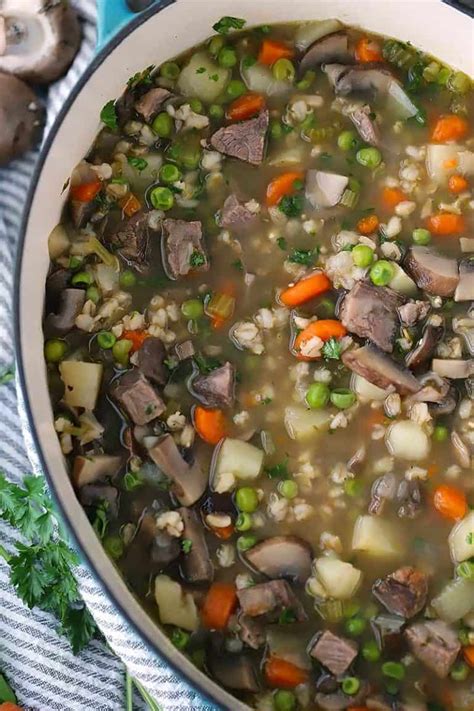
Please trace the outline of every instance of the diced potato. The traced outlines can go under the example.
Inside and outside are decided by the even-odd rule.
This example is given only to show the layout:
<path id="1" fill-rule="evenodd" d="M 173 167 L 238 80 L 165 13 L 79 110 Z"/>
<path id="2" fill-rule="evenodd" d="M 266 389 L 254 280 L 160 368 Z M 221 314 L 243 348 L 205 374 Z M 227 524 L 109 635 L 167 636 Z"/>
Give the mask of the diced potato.
<path id="1" fill-rule="evenodd" d="M 104 295 L 107 295 L 118 290 L 119 282 L 119 272 L 116 268 L 98 262 L 93 268 L 95 280 Z"/>
<path id="2" fill-rule="evenodd" d="M 340 560 L 336 558 L 326 557 L 321 557 L 314 563 L 314 569 L 321 583 L 330 597 L 340 600 L 346 600 L 351 598 L 356 592 L 360 585 L 362 578 L 362 572 L 349 563 Z"/>
<path id="3" fill-rule="evenodd" d="M 386 437 L 386 443 L 388 448 L 392 455 L 400 459 L 411 461 L 418 461 L 426 459 L 429 455 L 431 444 L 428 436 L 419 424 L 411 420 L 401 420 L 391 425 L 388 430 Z"/>
<path id="4" fill-rule="evenodd" d="M 172 580 L 169 576 L 163 575 L 158 575 L 155 580 L 155 599 L 158 606 L 160 619 L 163 624 L 171 624 L 192 632 L 198 628 L 199 624 L 199 616 L 193 596 L 189 593 L 185 593 L 180 584 Z"/>
<path id="5" fill-rule="evenodd" d="M 242 62 L 241 65 L 241 75 L 248 89 L 251 91 L 272 96 L 278 96 L 289 92 L 292 88 L 291 82 L 282 80 L 275 79 L 270 68 L 261 64 L 256 63 L 249 67 Z"/>
<path id="6" fill-rule="evenodd" d="M 216 466 L 214 474 L 214 480 L 223 474 L 230 473 L 238 480 L 249 481 L 256 479 L 260 474 L 262 470 L 264 456 L 264 452 L 253 445 L 241 440 L 236 439 L 226 438 L 223 442 L 218 452 Z"/>
<path id="7" fill-rule="evenodd" d="M 177 84 L 178 88 L 183 95 L 189 97 L 195 97 L 207 103 L 211 103 L 217 99 L 219 95 L 223 92 L 230 78 L 230 71 L 221 67 L 215 63 L 207 53 L 203 52 L 198 52 L 192 56 L 189 62 L 181 72 Z"/>
<path id="8" fill-rule="evenodd" d="M 48 240 L 48 249 L 51 260 L 55 260 L 63 254 L 69 249 L 70 243 L 66 230 L 63 225 L 60 224 L 55 227 L 50 234 Z"/>
<path id="9" fill-rule="evenodd" d="M 351 381 L 351 388 L 357 394 L 359 401 L 363 402 L 378 401 L 384 401 L 387 396 L 387 391 L 371 383 L 361 376 L 357 374 L 353 374 Z"/>
<path id="10" fill-rule="evenodd" d="M 289 406 L 285 408 L 284 422 L 289 438 L 301 441 L 312 437 L 319 431 L 326 430 L 330 420 L 330 415 L 328 411 L 324 410 L 310 410 L 300 406 Z"/>
<path id="11" fill-rule="evenodd" d="M 299 26 L 295 35 L 295 45 L 300 50 L 306 50 L 315 42 L 325 36 L 336 32 L 342 28 L 342 24 L 336 19 L 326 19 L 328 20 L 313 21 L 304 23 Z"/>
<path id="12" fill-rule="evenodd" d="M 426 165 L 427 171 L 430 178 L 439 184 L 446 182 L 450 175 L 451 175 L 459 169 L 459 156 L 460 146 L 455 144 L 431 144 L 427 146 Z"/>
<path id="13" fill-rule="evenodd" d="M 81 407 L 87 410 L 94 410 L 102 380 L 103 368 L 102 364 L 77 361 L 63 361 L 59 366 L 60 375 L 65 387 L 64 400 L 66 404 L 72 407 Z"/>
<path id="14" fill-rule="evenodd" d="M 474 511 L 470 511 L 463 519 L 455 524 L 449 536 L 449 544 L 452 558 L 456 562 L 462 562 L 474 556 Z"/>
<path id="15" fill-rule="evenodd" d="M 463 578 L 459 578 L 449 582 L 437 597 L 433 599 L 431 604 L 441 619 L 448 623 L 454 622 L 460 619 L 469 613 L 474 609 L 474 582 L 468 580 Z"/>
<path id="16" fill-rule="evenodd" d="M 388 89 L 387 106 L 394 114 L 399 119 L 405 120 L 414 116 L 418 113 L 418 109 L 403 88 L 397 81 L 394 80 L 390 82 Z"/>
<path id="17" fill-rule="evenodd" d="M 361 515 L 356 521 L 353 534 L 352 545 L 353 551 L 361 551 L 373 556 L 381 557 L 398 556 L 402 554 L 399 535 L 390 522 L 380 518 L 368 515 Z"/>
<path id="18" fill-rule="evenodd" d="M 392 264 L 395 269 L 395 274 L 389 284 L 390 288 L 399 293 L 411 297 L 418 295 L 418 289 L 416 284 L 397 263 L 392 262 Z"/>
<path id="19" fill-rule="evenodd" d="M 459 171 L 465 175 L 474 175 L 474 152 L 465 150 L 459 152 Z"/>

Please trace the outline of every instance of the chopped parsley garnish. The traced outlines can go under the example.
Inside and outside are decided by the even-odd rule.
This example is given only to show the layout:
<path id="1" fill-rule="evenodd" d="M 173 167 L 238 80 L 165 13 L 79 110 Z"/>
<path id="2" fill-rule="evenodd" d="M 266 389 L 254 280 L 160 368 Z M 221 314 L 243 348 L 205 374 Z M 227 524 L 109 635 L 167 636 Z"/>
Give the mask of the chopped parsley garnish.
<path id="1" fill-rule="evenodd" d="M 148 162 L 145 159 L 137 157 L 128 157 L 128 163 L 133 167 L 140 172 L 144 170 L 148 166 Z"/>
<path id="2" fill-rule="evenodd" d="M 101 122 L 105 124 L 109 129 L 113 130 L 117 129 L 118 125 L 116 110 L 114 100 L 110 100 L 110 101 L 106 103 L 102 109 L 100 114 L 100 118 Z"/>
<path id="3" fill-rule="evenodd" d="M 312 266 L 317 256 L 318 250 L 294 249 L 288 258 L 290 262 L 307 266 Z"/>
<path id="4" fill-rule="evenodd" d="M 330 154 L 326 152 L 322 152 L 319 156 L 319 158 L 323 161 L 329 161 L 333 159 L 333 156 Z"/>
<path id="5" fill-rule="evenodd" d="M 92 525 L 97 535 L 100 539 L 104 538 L 108 525 L 109 520 L 108 513 L 109 507 L 109 503 L 106 499 L 102 499 L 98 505 L 95 510 L 95 516 Z"/>
<path id="6" fill-rule="evenodd" d="M 294 131 L 294 128 L 288 124 L 282 123 L 282 130 L 284 134 L 288 134 Z"/>
<path id="7" fill-rule="evenodd" d="M 245 271 L 244 270 L 244 267 L 242 261 L 239 259 L 238 259 L 231 263 L 231 266 L 241 272 Z"/>
<path id="8" fill-rule="evenodd" d="M 296 616 L 293 610 L 288 608 L 284 608 L 281 613 L 278 620 L 278 623 L 282 625 L 285 624 L 290 624 L 296 622 Z"/>
<path id="9" fill-rule="evenodd" d="M 209 80 L 216 82 L 220 79 L 219 78 L 218 74 L 214 74 L 209 76 Z"/>
<path id="10" fill-rule="evenodd" d="M 246 24 L 246 20 L 230 16 L 223 16 L 218 22 L 213 25 L 213 30 L 220 34 L 228 34 L 232 29 L 239 30 L 243 28 Z"/>
<path id="11" fill-rule="evenodd" d="M 196 74 L 201 74 L 205 73 L 206 69 L 205 67 L 200 67 L 196 70 Z"/>
<path id="12" fill-rule="evenodd" d="M 184 538 L 181 542 L 181 547 L 184 553 L 187 554 L 191 551 L 192 547 L 192 542 L 190 539 Z"/>
<path id="13" fill-rule="evenodd" d="M 142 486 L 143 484 L 143 480 L 140 475 L 140 472 L 127 472 L 123 478 L 123 486 L 126 491 L 132 491 Z"/>
<path id="14" fill-rule="evenodd" d="M 272 398 L 271 397 L 267 397 L 260 400 L 260 404 L 263 405 L 267 405 L 271 403 L 272 402 Z"/>
<path id="15" fill-rule="evenodd" d="M 269 478 L 288 478 L 289 474 L 288 469 L 288 459 L 285 460 L 271 467 L 266 467 L 265 470 L 266 473 Z"/>
<path id="16" fill-rule="evenodd" d="M 200 252 L 196 250 L 191 254 L 189 263 L 191 267 L 196 268 L 204 265 L 206 262 L 205 256 Z"/>
<path id="17" fill-rule="evenodd" d="M 10 382 L 14 379 L 14 366 L 12 365 L 3 371 L 0 375 L 0 385 L 2 385 L 6 384 Z"/>
<path id="18" fill-rule="evenodd" d="M 254 66 L 257 61 L 255 57 L 248 55 L 244 57 L 242 61 L 243 67 L 248 68 L 252 66 Z"/>
<path id="19" fill-rule="evenodd" d="M 151 65 L 139 73 L 138 72 L 130 78 L 127 83 L 127 86 L 132 89 L 140 85 L 152 85 L 152 79 L 151 75 L 154 69 L 155 69 L 155 65 Z"/>
<path id="20" fill-rule="evenodd" d="M 284 213 L 288 217 L 298 217 L 301 213 L 303 209 L 304 205 L 304 198 L 302 194 L 297 194 L 290 196 L 284 196 L 281 200 L 278 206 L 279 210 Z"/>
<path id="21" fill-rule="evenodd" d="M 334 359 L 335 360 L 339 360 L 341 356 L 342 350 L 342 346 L 336 338 L 332 337 L 324 343 L 323 350 L 322 348 L 323 355 L 326 360 Z"/>
<path id="22" fill-rule="evenodd" d="M 210 356 L 205 357 L 201 354 L 197 354 L 194 356 L 194 360 L 199 369 L 201 373 L 207 374 L 220 367 L 222 364 L 220 360 L 214 357 Z"/>
<path id="23" fill-rule="evenodd" d="M 279 248 L 283 251 L 285 251 L 287 248 L 287 243 L 285 238 L 281 237 L 280 237 L 276 240 Z"/>
<path id="24" fill-rule="evenodd" d="M 469 532 L 466 537 L 466 541 L 468 545 L 472 545 L 474 542 L 474 532 Z"/>
<path id="25" fill-rule="evenodd" d="M 257 28 L 257 30 L 262 34 L 266 35 L 271 33 L 271 27 L 268 25 L 263 25 Z"/>

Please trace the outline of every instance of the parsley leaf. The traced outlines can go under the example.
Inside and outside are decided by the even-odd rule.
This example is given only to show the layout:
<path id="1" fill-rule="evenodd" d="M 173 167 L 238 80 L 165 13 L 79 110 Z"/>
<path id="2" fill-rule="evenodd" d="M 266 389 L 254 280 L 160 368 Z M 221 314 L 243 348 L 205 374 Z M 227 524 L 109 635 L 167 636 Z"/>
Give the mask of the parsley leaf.
<path id="1" fill-rule="evenodd" d="M 194 357 L 194 360 L 199 369 L 202 374 L 208 374 L 222 365 L 222 362 L 218 359 L 211 356 L 206 357 L 200 354 L 196 354 Z"/>
<path id="2" fill-rule="evenodd" d="M 105 104 L 100 113 L 100 120 L 109 128 L 113 130 L 118 129 L 117 113 L 116 115 L 115 100 L 111 100 Z"/>
<path id="3" fill-rule="evenodd" d="M 294 249 L 288 259 L 290 262 L 307 266 L 313 266 L 318 250 L 314 250 Z"/>
<path id="4" fill-rule="evenodd" d="M 285 238 L 281 237 L 280 237 L 276 240 L 279 248 L 283 251 L 285 251 L 287 248 L 287 242 Z"/>
<path id="5" fill-rule="evenodd" d="M 246 20 L 230 16 L 223 16 L 218 22 L 213 25 L 213 30 L 218 33 L 224 35 L 228 33 L 233 29 L 239 30 L 243 28 L 246 24 Z"/>
<path id="6" fill-rule="evenodd" d="M 258 60 L 254 57 L 249 55 L 247 55 L 243 58 L 242 63 L 243 67 L 248 68 L 255 65 L 257 61 Z"/>
<path id="7" fill-rule="evenodd" d="M 288 608 L 284 608 L 281 613 L 278 620 L 278 622 L 280 625 L 293 623 L 297 620 L 295 613 L 292 609 Z"/>
<path id="8" fill-rule="evenodd" d="M 189 539 L 185 538 L 181 540 L 181 547 L 184 553 L 187 554 L 191 551 L 192 547 L 192 541 Z"/>
<path id="9" fill-rule="evenodd" d="M 265 467 L 265 472 L 269 478 L 288 478 L 289 474 L 288 469 L 288 459 L 286 459 L 281 462 L 271 467 Z"/>
<path id="10" fill-rule="evenodd" d="M 205 67 L 200 67 L 196 70 L 196 74 L 201 74 L 205 73 L 206 69 Z"/>
<path id="11" fill-rule="evenodd" d="M 241 272 L 245 271 L 244 270 L 244 267 L 242 261 L 243 260 L 238 259 L 231 263 L 231 266 Z"/>
<path id="12" fill-rule="evenodd" d="M 109 503 L 107 500 L 103 499 L 95 509 L 95 517 L 92 525 L 97 534 L 99 538 L 103 539 L 105 535 L 108 525 L 108 513 Z"/>
<path id="13" fill-rule="evenodd" d="M 204 265 L 206 261 L 206 259 L 204 255 L 200 252 L 196 250 L 191 254 L 189 263 L 191 267 L 199 267 Z"/>
<path id="14" fill-rule="evenodd" d="M 279 210 L 284 213 L 288 217 L 298 217 L 301 213 L 303 209 L 304 205 L 304 198 L 302 194 L 297 194 L 290 196 L 284 196 L 281 200 L 278 206 Z"/>
<path id="15" fill-rule="evenodd" d="M 2 674 L 0 674 L 0 703 L 9 702 L 16 704 L 16 699 L 15 695 L 13 691 Z"/>
<path id="16" fill-rule="evenodd" d="M 152 73 L 155 68 L 155 65 L 151 65 L 142 71 L 138 72 L 134 75 L 130 77 L 127 83 L 128 88 L 132 89 L 140 85 L 152 85 Z"/>
<path id="17" fill-rule="evenodd" d="M 148 166 L 148 162 L 145 159 L 137 157 L 128 157 L 128 163 L 133 167 L 140 172 L 144 170 Z"/>
<path id="18" fill-rule="evenodd" d="M 134 472 L 128 471 L 124 476 L 122 482 L 123 488 L 127 491 L 132 491 L 142 486 L 144 482 L 139 472 Z"/>
<path id="19" fill-rule="evenodd" d="M 3 371 L 0 375 L 0 385 L 2 385 L 6 384 L 10 382 L 14 379 L 14 364 Z"/>
<path id="20" fill-rule="evenodd" d="M 323 355 L 326 360 L 334 359 L 335 360 L 339 360 L 341 356 L 342 351 L 342 347 L 340 343 L 336 338 L 332 337 L 324 343 L 323 350 L 322 348 Z"/>

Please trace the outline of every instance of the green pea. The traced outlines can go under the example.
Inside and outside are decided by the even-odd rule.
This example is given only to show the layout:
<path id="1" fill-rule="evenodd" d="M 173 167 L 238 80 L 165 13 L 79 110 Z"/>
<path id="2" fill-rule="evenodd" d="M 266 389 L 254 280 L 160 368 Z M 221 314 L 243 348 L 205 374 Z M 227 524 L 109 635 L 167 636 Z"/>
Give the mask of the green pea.
<path id="1" fill-rule="evenodd" d="M 352 636 L 359 636 L 363 633 L 365 629 L 367 624 L 366 620 L 362 617 L 358 616 L 354 616 L 346 621 L 344 626 L 347 633 Z"/>
<path id="2" fill-rule="evenodd" d="M 97 338 L 97 342 L 100 348 L 105 349 L 112 349 L 117 340 L 116 337 L 112 332 L 108 331 L 103 331 L 98 333 Z"/>
<path id="3" fill-rule="evenodd" d="M 257 543 L 257 539 L 255 535 L 251 534 L 245 534 L 247 535 L 240 536 L 237 540 L 237 547 L 239 551 L 244 552 L 251 548 Z"/>
<path id="4" fill-rule="evenodd" d="M 400 688 L 398 682 L 393 680 L 390 680 L 385 682 L 385 689 L 387 693 L 388 694 L 392 696 L 397 696 L 399 693 Z"/>
<path id="5" fill-rule="evenodd" d="M 133 271 L 129 270 L 124 270 L 120 275 L 119 279 L 119 283 L 121 287 L 126 289 L 131 288 L 135 286 L 137 280 L 136 276 Z"/>
<path id="6" fill-rule="evenodd" d="M 227 86 L 226 90 L 226 94 L 229 99 L 234 99 L 238 98 L 243 95 L 246 91 L 246 86 L 243 81 L 239 80 L 231 80 Z"/>
<path id="7" fill-rule="evenodd" d="M 118 536 L 108 536 L 104 539 L 103 544 L 104 548 L 108 554 L 112 559 L 117 560 L 123 555 L 124 549 L 124 545 L 122 539 Z"/>
<path id="8" fill-rule="evenodd" d="M 346 677 L 342 682 L 342 689 L 345 694 L 350 695 L 356 695 L 360 688 L 360 680 L 355 677 Z"/>
<path id="9" fill-rule="evenodd" d="M 213 57 L 217 57 L 221 49 L 224 47 L 225 41 L 223 37 L 219 35 L 211 38 L 209 42 L 208 49 L 209 47 L 209 52 Z"/>
<path id="10" fill-rule="evenodd" d="M 297 89 L 301 91 L 305 91 L 309 90 L 314 81 L 316 77 L 316 72 L 309 70 L 304 75 L 302 79 L 296 83 Z"/>
<path id="11" fill-rule="evenodd" d="M 180 74 L 180 68 L 178 64 L 170 61 L 163 64 L 160 68 L 160 75 L 167 79 L 176 80 Z"/>
<path id="12" fill-rule="evenodd" d="M 354 392 L 349 389 L 341 388 L 339 389 L 335 389 L 331 391 L 330 396 L 331 403 L 337 408 L 342 410 L 347 409 L 353 405 L 356 400 L 356 396 Z"/>
<path id="13" fill-rule="evenodd" d="M 202 302 L 198 299 L 191 299 L 183 302 L 181 306 L 181 310 L 183 315 L 188 319 L 192 320 L 196 320 L 202 317 L 204 313 L 204 307 Z"/>
<path id="14" fill-rule="evenodd" d="M 219 120 L 223 118 L 225 113 L 224 109 L 218 104 L 212 104 L 209 108 L 209 114 L 210 118 L 217 120 Z"/>
<path id="15" fill-rule="evenodd" d="M 112 348 L 112 354 L 115 361 L 120 365 L 124 367 L 128 365 L 129 361 L 129 353 L 133 346 L 133 342 L 127 339 L 121 339 L 116 341 Z"/>
<path id="16" fill-rule="evenodd" d="M 281 122 L 276 121 L 271 123 L 270 128 L 270 134 L 272 138 L 277 139 L 281 138 L 283 134 L 283 129 L 281 123 Z"/>
<path id="17" fill-rule="evenodd" d="M 469 674 L 469 667 L 463 662 L 458 662 L 454 664 L 450 672 L 450 677 L 455 681 L 465 681 Z"/>
<path id="18" fill-rule="evenodd" d="M 293 82 L 295 78 L 296 74 L 295 66 L 289 59 L 285 58 L 280 58 L 273 64 L 272 68 L 272 72 L 275 79 L 279 81 L 288 81 Z"/>
<path id="19" fill-rule="evenodd" d="M 395 268 L 391 262 L 386 260 L 378 260 L 372 265 L 370 272 L 370 276 L 371 280 L 375 285 L 380 286 L 385 286 L 390 283 L 393 278 L 395 274 Z"/>
<path id="20" fill-rule="evenodd" d="M 329 402 L 330 392 L 328 385 L 321 382 L 315 382 L 310 385 L 306 393 L 305 399 L 308 405 L 311 409 L 322 409 Z"/>
<path id="21" fill-rule="evenodd" d="M 438 442 L 440 443 L 444 442 L 448 439 L 449 435 L 449 431 L 447 427 L 440 425 L 436 425 L 433 432 L 433 439 Z"/>
<path id="22" fill-rule="evenodd" d="M 69 269 L 70 269 L 74 271 L 78 269 L 82 266 L 84 262 L 84 258 L 82 257 L 74 255 L 70 257 L 69 262 Z"/>
<path id="23" fill-rule="evenodd" d="M 364 490 L 364 484 L 359 480 L 354 478 L 352 479 L 347 479 L 344 483 L 344 490 L 347 495 L 351 497 L 356 498 L 362 494 Z"/>
<path id="24" fill-rule="evenodd" d="M 380 651 L 377 644 L 375 640 L 371 640 L 367 642 L 362 646 L 362 655 L 365 660 L 369 662 L 377 662 L 381 655 Z"/>
<path id="25" fill-rule="evenodd" d="M 159 175 L 161 181 L 168 184 L 172 184 L 180 180 L 182 173 L 176 165 L 170 163 L 166 163 L 161 167 Z"/>
<path id="26" fill-rule="evenodd" d="M 189 101 L 189 105 L 191 109 L 194 113 L 200 114 L 204 113 L 204 107 L 202 102 L 198 99 L 194 98 Z"/>
<path id="27" fill-rule="evenodd" d="M 338 137 L 337 143 L 340 149 L 346 152 L 356 149 L 360 144 L 359 139 L 355 131 L 349 130 L 344 130 Z"/>
<path id="28" fill-rule="evenodd" d="M 371 147 L 369 148 L 363 148 L 359 150 L 356 155 L 356 159 L 359 164 L 370 169 L 374 169 L 378 167 L 382 161 L 382 156 L 380 152 L 377 148 Z"/>
<path id="29" fill-rule="evenodd" d="M 400 681 L 404 679 L 405 675 L 405 668 L 403 664 L 398 662 L 388 661 L 382 664 L 382 671 L 383 675 L 395 680 Z"/>
<path id="30" fill-rule="evenodd" d="M 67 353 L 68 349 L 68 345 L 65 340 L 57 339 L 52 339 L 45 342 L 44 351 L 46 361 L 50 363 L 57 363 L 61 361 Z"/>
<path id="31" fill-rule="evenodd" d="M 242 487 L 236 490 L 235 499 L 236 505 L 239 510 L 245 513 L 253 513 L 258 508 L 259 504 L 259 499 L 256 490 L 251 487 Z"/>
<path id="32" fill-rule="evenodd" d="M 152 123 L 152 130 L 161 138 L 167 138 L 172 135 L 173 127 L 173 120 L 171 116 L 166 112 L 160 112 L 155 118 Z"/>
<path id="33" fill-rule="evenodd" d="M 100 293 L 96 286 L 92 285 L 86 290 L 86 299 L 91 301 L 96 304 L 99 302 L 100 298 Z"/>
<path id="34" fill-rule="evenodd" d="M 165 211 L 169 210 L 173 207 L 174 203 L 174 196 L 170 189 L 165 187 L 156 187 L 151 191 L 150 196 L 150 200 L 152 204 L 155 209 Z"/>
<path id="35" fill-rule="evenodd" d="M 278 490 L 281 495 L 285 498 L 290 499 L 290 500 L 294 498 L 298 495 L 298 486 L 296 482 L 290 479 L 285 479 L 287 480 L 280 481 L 278 485 Z"/>
<path id="36" fill-rule="evenodd" d="M 431 232 L 424 228 L 418 228 L 412 231 L 412 238 L 414 242 L 418 245 L 428 245 L 431 240 Z"/>
<path id="37" fill-rule="evenodd" d="M 85 271 L 81 271 L 73 275 L 70 283 L 74 286 L 90 286 L 93 282 L 93 278 L 91 274 Z"/>
<path id="38" fill-rule="evenodd" d="M 171 640 L 174 646 L 180 650 L 184 650 L 187 646 L 189 642 L 190 638 L 190 634 L 186 631 L 185 631 L 180 628 L 175 628 L 172 632 L 171 636 Z"/>
<path id="39" fill-rule="evenodd" d="M 292 691 L 280 689 L 275 692 L 273 696 L 273 705 L 274 711 L 293 711 L 296 709 L 297 701 L 295 695 Z"/>
<path id="40" fill-rule="evenodd" d="M 242 532 L 250 530 L 252 527 L 252 519 L 250 514 L 241 512 L 238 516 L 236 520 L 235 526 L 236 530 Z"/>
<path id="41" fill-rule="evenodd" d="M 230 47 L 224 47 L 219 51 L 217 59 L 220 66 L 224 68 L 233 68 L 237 64 L 238 60 L 237 55 L 234 49 Z"/>
<path id="42" fill-rule="evenodd" d="M 456 568 L 456 571 L 459 576 L 470 581 L 474 581 L 474 562 L 467 560 L 458 565 Z"/>
<path id="43" fill-rule="evenodd" d="M 374 256 L 374 252 L 372 248 L 367 245 L 359 244 L 353 248 L 352 252 L 352 257 L 355 265 L 362 268 L 366 268 L 372 264 Z"/>

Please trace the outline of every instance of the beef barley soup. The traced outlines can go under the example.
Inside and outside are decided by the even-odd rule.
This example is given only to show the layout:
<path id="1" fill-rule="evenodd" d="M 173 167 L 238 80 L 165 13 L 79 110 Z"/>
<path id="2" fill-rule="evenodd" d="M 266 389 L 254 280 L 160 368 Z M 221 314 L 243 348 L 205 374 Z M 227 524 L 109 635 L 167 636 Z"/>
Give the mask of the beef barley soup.
<path id="1" fill-rule="evenodd" d="M 222 18 L 208 42 L 158 67 L 149 67 L 129 79 L 123 95 L 103 106 L 100 132 L 86 158 L 74 169 L 62 222 L 49 237 L 51 267 L 46 285 L 45 350 L 56 429 L 76 492 L 105 548 L 132 589 L 179 649 L 215 680 L 259 711 L 327 710 L 378 711 L 474 711 L 474 687 L 474 106 L 471 79 L 409 45 L 329 21 L 247 28 L 240 18 Z"/>

